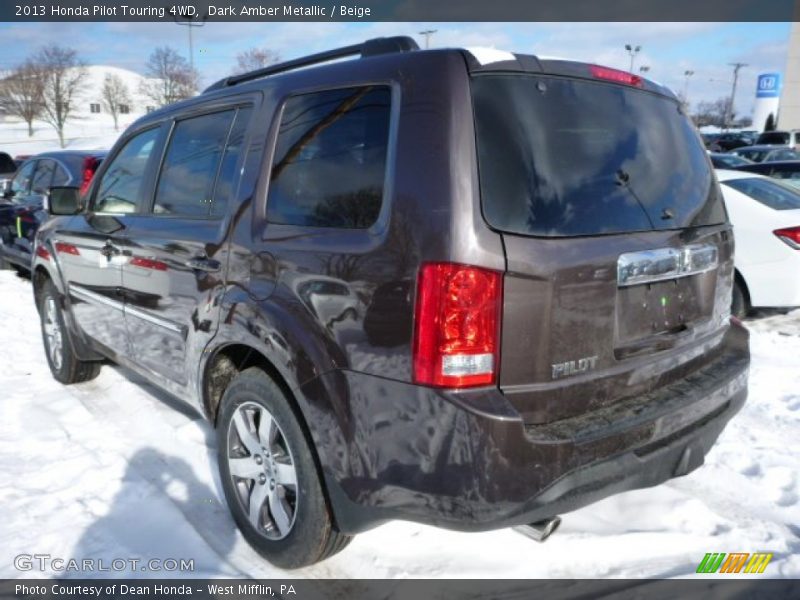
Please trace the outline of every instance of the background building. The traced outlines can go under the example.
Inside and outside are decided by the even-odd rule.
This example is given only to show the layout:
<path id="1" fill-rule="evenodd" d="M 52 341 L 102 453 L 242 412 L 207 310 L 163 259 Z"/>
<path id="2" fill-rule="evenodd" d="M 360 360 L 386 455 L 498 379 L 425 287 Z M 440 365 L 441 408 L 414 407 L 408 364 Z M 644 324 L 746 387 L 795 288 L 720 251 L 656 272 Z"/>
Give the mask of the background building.
<path id="1" fill-rule="evenodd" d="M 778 129 L 800 129 L 800 23 L 795 19 L 790 33 L 787 63 L 785 71 L 778 124 Z"/>

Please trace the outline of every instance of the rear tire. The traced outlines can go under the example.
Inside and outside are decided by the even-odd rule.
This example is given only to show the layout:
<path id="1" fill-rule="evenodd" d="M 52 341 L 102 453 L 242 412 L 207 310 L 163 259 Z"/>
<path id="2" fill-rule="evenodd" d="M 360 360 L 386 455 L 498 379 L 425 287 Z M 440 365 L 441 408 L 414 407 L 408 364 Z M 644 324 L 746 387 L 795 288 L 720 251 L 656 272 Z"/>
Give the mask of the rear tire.
<path id="1" fill-rule="evenodd" d="M 44 284 L 39 299 L 39 311 L 42 328 L 43 341 L 46 355 L 51 372 L 55 379 L 64 384 L 70 384 L 84 382 L 95 378 L 100 373 L 101 363 L 84 361 L 79 360 L 74 353 L 69 331 L 66 325 L 61 306 L 60 295 L 52 281 L 48 279 Z"/>
<path id="2" fill-rule="evenodd" d="M 222 398 L 217 426 L 218 461 L 222 485 L 230 511 L 238 527 L 251 546 L 275 566 L 288 569 L 303 567 L 323 560 L 342 550 L 353 538 L 336 531 L 310 444 L 288 399 L 279 386 L 261 369 L 255 367 L 244 370 L 231 381 Z"/>
<path id="3" fill-rule="evenodd" d="M 744 287 L 737 277 L 734 282 L 732 297 L 732 303 L 731 312 L 733 316 L 741 319 L 747 317 L 751 310 Z"/>

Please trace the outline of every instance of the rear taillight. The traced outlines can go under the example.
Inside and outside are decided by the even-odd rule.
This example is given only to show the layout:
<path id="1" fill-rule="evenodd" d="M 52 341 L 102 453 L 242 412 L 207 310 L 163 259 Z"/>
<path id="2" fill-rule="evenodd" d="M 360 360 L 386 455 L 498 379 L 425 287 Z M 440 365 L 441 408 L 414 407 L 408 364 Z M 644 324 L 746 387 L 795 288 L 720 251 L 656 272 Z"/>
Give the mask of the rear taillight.
<path id="1" fill-rule="evenodd" d="M 502 274 L 496 271 L 453 263 L 424 263 L 418 273 L 413 350 L 414 382 L 426 385 L 458 388 L 494 384 L 497 380 L 499 362 L 500 328 L 502 304 Z"/>
<path id="2" fill-rule="evenodd" d="M 641 87 L 643 83 L 642 78 L 638 76 L 628 72 L 601 66 L 597 65 L 590 65 L 590 71 L 593 77 L 606 80 L 633 86 Z"/>
<path id="3" fill-rule="evenodd" d="M 51 256 L 48 250 L 41 244 L 37 244 L 35 251 L 36 256 L 49 261 Z"/>
<path id="4" fill-rule="evenodd" d="M 773 233 L 780 239 L 792 248 L 800 250 L 800 226 L 796 227 L 786 228 L 775 230 Z"/>
<path id="5" fill-rule="evenodd" d="M 94 175 L 101 161 L 95 157 L 89 156 L 84 158 L 82 170 L 82 182 L 80 188 L 80 193 L 83 194 L 87 191 Z"/>

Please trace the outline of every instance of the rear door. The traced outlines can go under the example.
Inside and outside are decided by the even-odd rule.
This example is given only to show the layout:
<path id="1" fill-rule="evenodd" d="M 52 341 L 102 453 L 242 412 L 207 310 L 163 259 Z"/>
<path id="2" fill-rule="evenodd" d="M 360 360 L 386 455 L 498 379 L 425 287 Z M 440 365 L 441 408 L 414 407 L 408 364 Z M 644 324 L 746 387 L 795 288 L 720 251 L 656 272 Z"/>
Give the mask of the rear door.
<path id="1" fill-rule="evenodd" d="M 247 128 L 252 112 L 251 104 L 240 104 L 214 108 L 211 112 L 184 115 L 174 121 L 156 183 L 152 202 L 145 214 L 137 216 L 133 227 L 131 255 L 122 268 L 122 283 L 126 302 L 125 317 L 136 362 L 178 386 L 184 386 L 190 381 L 203 350 L 216 331 L 219 301 L 224 290 L 226 255 L 227 208 L 235 196 L 245 148 Z"/>
<path id="2" fill-rule="evenodd" d="M 154 126 L 129 136 L 110 161 L 94 187 L 87 211 L 70 219 L 54 238 L 54 244 L 63 277 L 68 288 L 72 306 L 72 313 L 79 327 L 87 336 L 113 353 L 126 356 L 129 350 L 123 313 L 122 276 L 122 265 L 132 254 L 129 230 L 135 215 L 142 210 L 147 191 L 152 185 L 153 166 L 159 155 L 162 131 L 161 126 Z"/>
<path id="3" fill-rule="evenodd" d="M 473 86 L 482 205 L 487 223 L 502 233 L 507 257 L 500 386 L 529 422 L 544 422 L 581 413 L 670 381 L 670 372 L 693 354 L 679 351 L 717 331 L 730 302 L 732 241 L 718 187 L 700 139 L 677 102 L 656 93 L 606 81 L 537 75 L 486 74 L 473 77 Z"/>

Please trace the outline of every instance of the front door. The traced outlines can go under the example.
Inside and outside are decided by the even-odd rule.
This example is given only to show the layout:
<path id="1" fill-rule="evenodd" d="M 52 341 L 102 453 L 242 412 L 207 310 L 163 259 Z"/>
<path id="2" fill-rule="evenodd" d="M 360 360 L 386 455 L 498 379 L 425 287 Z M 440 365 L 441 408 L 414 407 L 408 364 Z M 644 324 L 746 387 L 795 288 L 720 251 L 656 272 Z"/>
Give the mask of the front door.
<path id="1" fill-rule="evenodd" d="M 90 338 L 115 354 L 128 355 L 129 349 L 123 311 L 125 302 L 122 293 L 122 265 L 131 258 L 130 226 L 135 214 L 140 211 L 148 184 L 148 174 L 152 160 L 156 157 L 160 129 L 156 127 L 136 134 L 128 140 L 104 170 L 93 190 L 88 211 L 71 219 L 54 240 L 54 246 L 72 304 L 72 312 L 79 328 Z"/>

